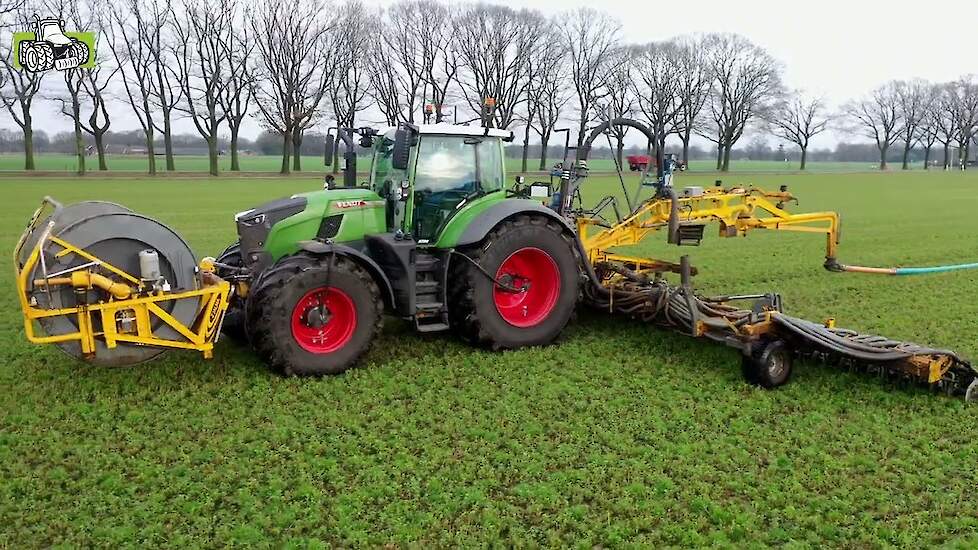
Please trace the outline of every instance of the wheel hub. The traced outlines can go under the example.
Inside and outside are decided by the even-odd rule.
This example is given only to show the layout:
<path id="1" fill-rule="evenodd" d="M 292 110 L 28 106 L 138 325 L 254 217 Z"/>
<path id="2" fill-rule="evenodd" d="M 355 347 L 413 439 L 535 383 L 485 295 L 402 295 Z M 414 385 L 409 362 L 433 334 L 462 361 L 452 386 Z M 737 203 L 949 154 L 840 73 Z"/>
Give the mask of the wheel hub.
<path id="1" fill-rule="evenodd" d="M 342 348 L 351 340 L 357 325 L 357 315 L 354 303 L 348 294 L 339 288 L 323 286 L 309 291 L 296 302 L 291 317 L 292 338 L 306 351 L 316 354 L 332 353 Z"/>
<path id="2" fill-rule="evenodd" d="M 304 315 L 304 321 L 306 325 L 312 328 L 320 328 L 328 324 L 332 316 L 331 312 L 326 308 L 325 304 L 320 304 L 320 305 L 309 308 Z"/>
<path id="3" fill-rule="evenodd" d="M 502 262 L 495 277 L 500 284 L 494 287 L 493 296 L 497 311 L 507 323 L 521 328 L 535 326 L 545 321 L 553 310 L 560 295 L 560 274 L 556 263 L 548 253 L 536 247 L 525 247 L 514 252 Z"/>

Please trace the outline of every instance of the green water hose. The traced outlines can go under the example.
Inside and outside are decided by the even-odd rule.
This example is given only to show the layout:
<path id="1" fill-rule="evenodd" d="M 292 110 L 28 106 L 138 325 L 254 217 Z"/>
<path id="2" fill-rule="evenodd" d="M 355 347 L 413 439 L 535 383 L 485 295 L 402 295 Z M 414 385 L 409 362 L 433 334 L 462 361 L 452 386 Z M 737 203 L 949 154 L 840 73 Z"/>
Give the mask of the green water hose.
<path id="1" fill-rule="evenodd" d="M 834 271 L 889 275 L 894 275 L 899 276 L 929 274 L 972 269 L 978 268 L 978 262 L 973 263 L 969 263 L 924 267 L 902 267 L 886 268 L 859 266 L 852 265 L 836 264 Z"/>

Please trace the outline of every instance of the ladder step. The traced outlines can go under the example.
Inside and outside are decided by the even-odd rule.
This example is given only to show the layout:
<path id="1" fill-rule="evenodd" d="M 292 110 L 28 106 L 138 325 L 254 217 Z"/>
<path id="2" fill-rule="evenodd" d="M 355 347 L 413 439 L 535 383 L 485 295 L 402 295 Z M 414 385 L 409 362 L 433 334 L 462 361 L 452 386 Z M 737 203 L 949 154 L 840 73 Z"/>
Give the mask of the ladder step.
<path id="1" fill-rule="evenodd" d="M 416 309 L 420 312 L 437 312 L 441 310 L 443 303 L 435 301 L 436 302 L 418 302 L 416 305 Z"/>
<path id="2" fill-rule="evenodd" d="M 433 290 L 439 287 L 439 281 L 416 281 L 416 288 L 419 293 L 423 290 Z"/>
<path id="3" fill-rule="evenodd" d="M 437 332 L 447 330 L 450 328 L 448 324 L 441 322 L 436 323 L 417 324 L 417 330 L 422 333 L 433 332 Z"/>

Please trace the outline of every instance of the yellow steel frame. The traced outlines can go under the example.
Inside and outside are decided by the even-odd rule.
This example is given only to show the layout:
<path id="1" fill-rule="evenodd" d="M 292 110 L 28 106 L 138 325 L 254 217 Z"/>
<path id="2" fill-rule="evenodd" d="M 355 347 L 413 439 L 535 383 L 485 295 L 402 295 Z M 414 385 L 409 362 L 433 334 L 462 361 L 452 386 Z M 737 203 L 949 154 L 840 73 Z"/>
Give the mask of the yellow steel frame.
<path id="1" fill-rule="evenodd" d="M 719 223 L 721 237 L 746 235 L 751 229 L 767 229 L 824 234 L 826 238 L 826 260 L 834 260 L 840 236 L 840 216 L 834 212 L 824 212 L 793 214 L 784 209 L 783 204 L 796 199 L 788 192 L 773 193 L 754 188 L 725 189 L 715 188 L 706 190 L 702 195 L 678 197 L 680 222 L 704 223 L 714 221 Z M 650 234 L 668 228 L 672 205 L 670 198 L 654 198 L 647 201 L 634 213 L 620 222 L 609 227 L 604 220 L 583 216 L 576 218 L 577 228 L 590 262 L 613 261 L 633 266 L 636 271 L 676 271 L 677 265 L 669 262 L 617 254 L 608 250 L 614 247 L 638 244 Z"/>
<path id="2" fill-rule="evenodd" d="M 42 250 L 47 242 L 61 247 L 56 256 L 76 254 L 137 288 L 142 284 L 138 278 L 112 265 L 61 239 L 49 235 L 50 225 L 46 228 L 23 265 L 19 265 L 19 256 L 27 236 L 34 230 L 40 213 L 44 208 L 43 204 L 32 218 L 27 230 L 14 250 L 14 262 L 18 295 L 23 314 L 25 331 L 29 342 L 41 344 L 78 341 L 83 354 L 89 356 L 95 354 L 97 340 L 102 340 L 109 349 L 123 343 L 200 351 L 206 359 L 212 358 L 214 345 L 229 302 L 230 284 L 207 271 L 203 273 L 204 285 L 200 289 L 176 292 L 155 291 L 125 299 L 114 299 L 109 294 L 104 302 L 52 309 L 39 308 L 32 304 L 28 293 L 32 283 L 30 277 L 41 257 Z M 58 335 L 40 335 L 34 324 L 39 319 L 72 315 L 76 317 L 78 328 L 76 332 Z M 201 297 L 195 322 L 190 326 L 185 325 L 166 311 L 165 302 Z M 153 327 L 157 320 L 177 331 L 178 338 L 165 338 L 157 335 Z M 135 331 L 119 332 L 117 321 L 120 314 L 131 315 L 135 322 Z M 102 331 L 96 331 L 94 321 L 97 317 L 101 322 Z"/>

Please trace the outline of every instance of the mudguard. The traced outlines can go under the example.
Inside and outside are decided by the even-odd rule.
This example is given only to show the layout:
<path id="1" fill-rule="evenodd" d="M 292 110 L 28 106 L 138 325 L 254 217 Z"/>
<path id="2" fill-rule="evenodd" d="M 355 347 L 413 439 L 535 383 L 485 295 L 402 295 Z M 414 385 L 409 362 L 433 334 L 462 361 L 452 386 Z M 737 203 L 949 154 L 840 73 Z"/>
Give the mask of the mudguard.
<path id="1" fill-rule="evenodd" d="M 462 246 L 474 244 L 484 239 L 493 228 L 506 219 L 522 213 L 531 213 L 543 215 L 558 222 L 569 231 L 572 235 L 576 234 L 574 229 L 568 221 L 551 209 L 531 200 L 521 199 L 508 199 L 499 202 L 488 208 L 477 216 L 466 228 L 457 242 L 457 246 Z"/>
<path id="2" fill-rule="evenodd" d="M 382 297 L 386 306 L 391 309 L 395 308 L 394 292 L 390 280 L 378 264 L 371 258 L 362 252 L 351 247 L 339 244 L 328 243 L 316 240 L 305 240 L 297 243 L 300 249 L 314 255 L 322 255 L 333 253 L 349 257 L 365 268 L 371 275 L 381 288 Z"/>

